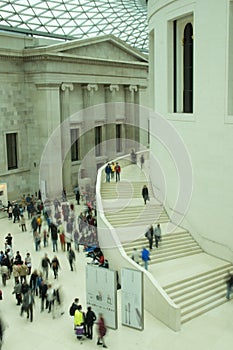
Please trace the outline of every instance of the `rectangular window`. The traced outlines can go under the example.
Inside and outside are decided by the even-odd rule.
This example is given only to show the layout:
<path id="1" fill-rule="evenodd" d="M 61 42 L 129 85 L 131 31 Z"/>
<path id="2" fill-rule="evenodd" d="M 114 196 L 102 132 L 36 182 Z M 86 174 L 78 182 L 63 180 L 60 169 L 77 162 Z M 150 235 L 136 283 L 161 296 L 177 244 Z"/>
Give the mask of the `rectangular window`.
<path id="1" fill-rule="evenodd" d="M 16 169 L 18 168 L 18 164 L 17 147 L 18 147 L 17 144 L 17 133 L 8 133 L 10 134 L 6 134 L 6 140 L 7 158 L 8 170 Z"/>
<path id="2" fill-rule="evenodd" d="M 77 129 L 72 129 L 70 130 L 71 144 L 71 162 L 80 160 L 80 156 L 79 151 L 80 153 L 79 140 L 79 129 L 75 128 Z"/>
<path id="3" fill-rule="evenodd" d="M 101 151 L 102 135 L 102 126 L 98 126 L 96 127 L 95 128 L 95 155 L 98 156 L 96 157 L 101 156 Z"/>
<path id="4" fill-rule="evenodd" d="M 122 124 L 116 124 L 116 152 L 121 152 L 122 150 Z"/>
<path id="5" fill-rule="evenodd" d="M 173 113 L 193 113 L 193 46 L 193 19 L 192 15 L 186 17 L 178 19 L 173 22 Z"/>

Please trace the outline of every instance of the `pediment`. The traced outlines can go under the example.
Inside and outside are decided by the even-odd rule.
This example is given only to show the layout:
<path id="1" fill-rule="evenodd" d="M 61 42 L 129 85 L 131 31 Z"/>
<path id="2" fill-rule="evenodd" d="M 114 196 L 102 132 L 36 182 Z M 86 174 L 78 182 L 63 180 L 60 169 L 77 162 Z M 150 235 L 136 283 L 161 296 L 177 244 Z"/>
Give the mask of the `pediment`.
<path id="1" fill-rule="evenodd" d="M 59 45 L 55 45 L 57 46 L 52 49 L 58 53 L 66 55 L 71 55 L 79 57 L 84 57 L 97 59 L 108 60 L 120 61 L 135 62 L 147 62 L 147 57 L 137 50 L 124 43 L 124 42 L 112 36 L 106 36 L 99 38 L 93 38 L 82 40 L 75 40 L 71 42 Z"/>

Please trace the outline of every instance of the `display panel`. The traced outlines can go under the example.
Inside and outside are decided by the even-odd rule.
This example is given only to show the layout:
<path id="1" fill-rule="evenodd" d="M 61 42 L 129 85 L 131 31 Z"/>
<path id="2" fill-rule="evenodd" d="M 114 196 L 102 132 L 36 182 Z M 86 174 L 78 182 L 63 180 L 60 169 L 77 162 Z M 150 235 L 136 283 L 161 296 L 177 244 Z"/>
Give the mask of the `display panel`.
<path id="1" fill-rule="evenodd" d="M 86 270 L 86 302 L 87 306 L 91 306 L 97 317 L 99 313 L 102 313 L 104 317 L 107 326 L 116 330 L 117 326 L 117 298 L 116 275 L 116 271 L 92 265 L 87 265 Z"/>
<path id="2" fill-rule="evenodd" d="M 143 290 L 143 272 L 131 269 L 123 268 L 121 271 L 121 302 L 122 320 L 122 324 L 136 329 L 143 330 L 144 328 L 144 323 Z"/>

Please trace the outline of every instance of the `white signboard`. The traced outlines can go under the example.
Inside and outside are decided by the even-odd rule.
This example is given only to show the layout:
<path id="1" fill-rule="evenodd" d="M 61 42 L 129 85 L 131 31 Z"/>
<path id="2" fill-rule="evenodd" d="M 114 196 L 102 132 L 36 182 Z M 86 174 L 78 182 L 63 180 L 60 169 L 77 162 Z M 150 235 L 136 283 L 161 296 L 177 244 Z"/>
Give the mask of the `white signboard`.
<path id="1" fill-rule="evenodd" d="M 102 313 L 105 320 L 107 326 L 116 330 L 117 326 L 117 299 L 116 276 L 116 271 L 101 267 L 90 264 L 86 266 L 86 302 L 87 306 L 91 306 L 97 317 L 98 317 L 98 313 Z"/>
<path id="2" fill-rule="evenodd" d="M 140 271 L 131 269 L 123 268 L 121 271 L 121 298 L 122 320 L 122 324 L 136 329 L 143 330 L 144 328 L 144 314 L 143 309 L 144 311 L 143 302 L 143 273 Z"/>

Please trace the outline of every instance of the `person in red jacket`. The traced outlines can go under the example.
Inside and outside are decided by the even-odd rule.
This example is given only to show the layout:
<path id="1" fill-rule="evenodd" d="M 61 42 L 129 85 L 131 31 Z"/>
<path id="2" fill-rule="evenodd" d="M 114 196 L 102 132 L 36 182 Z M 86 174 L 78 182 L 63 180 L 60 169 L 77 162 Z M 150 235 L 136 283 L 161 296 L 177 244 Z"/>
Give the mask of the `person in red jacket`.
<path id="1" fill-rule="evenodd" d="M 97 341 L 97 345 L 103 345 L 104 348 L 107 348 L 106 343 L 105 345 L 104 337 L 106 334 L 107 329 L 105 323 L 103 316 L 102 312 L 101 314 L 100 312 L 99 317 L 97 323 L 98 337 Z"/>
<path id="2" fill-rule="evenodd" d="M 120 179 L 121 167 L 120 166 L 117 162 L 115 168 L 116 178 L 116 182 L 121 180 Z"/>

